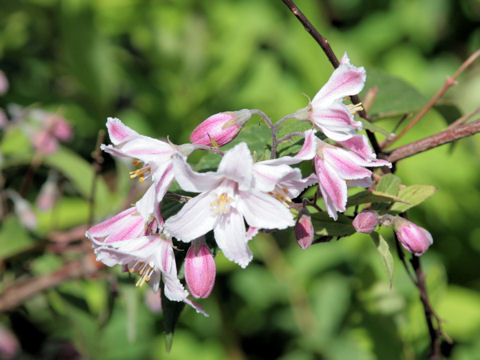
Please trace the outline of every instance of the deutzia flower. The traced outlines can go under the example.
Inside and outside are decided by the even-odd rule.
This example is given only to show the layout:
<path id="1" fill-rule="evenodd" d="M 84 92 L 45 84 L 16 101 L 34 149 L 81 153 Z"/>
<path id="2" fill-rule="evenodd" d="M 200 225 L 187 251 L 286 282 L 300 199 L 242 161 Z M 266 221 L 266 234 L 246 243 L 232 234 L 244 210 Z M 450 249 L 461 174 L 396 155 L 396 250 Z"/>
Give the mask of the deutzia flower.
<path id="1" fill-rule="evenodd" d="M 198 173 L 193 171 L 183 158 L 176 156 L 174 160 L 175 172 L 175 177 L 180 186 L 186 191 L 201 193 L 186 203 L 180 211 L 165 222 L 165 229 L 171 235 L 184 242 L 190 242 L 213 229 L 216 242 L 227 258 L 245 268 L 252 259 L 252 254 L 247 245 L 247 234 L 245 222 L 252 228 L 261 229 L 282 229 L 294 225 L 293 217 L 287 207 L 270 195 L 255 188 L 253 174 L 253 162 L 249 149 L 245 143 L 240 143 L 230 150 L 226 152 L 219 165 L 217 172 Z"/>
<path id="2" fill-rule="evenodd" d="M 392 166 L 388 161 L 371 158 L 366 159 L 351 151 L 324 142 L 316 137 L 313 130 L 305 131 L 305 141 L 301 150 L 293 159 L 300 161 L 313 158 L 320 191 L 324 200 L 329 216 L 336 220 L 338 219 L 337 212 L 343 212 L 346 210 L 347 196 L 347 186 L 356 186 L 367 187 L 372 184 L 371 176 L 372 172 L 366 167 Z"/>
<path id="3" fill-rule="evenodd" d="M 329 138 L 336 141 L 341 141 L 346 140 L 355 135 L 357 130 L 361 130 L 361 122 L 354 121 L 352 113 L 362 108 L 358 106 L 349 107 L 342 102 L 344 97 L 358 94 L 363 88 L 366 78 L 366 70 L 362 67 L 358 68 L 350 64 L 351 63 L 346 53 L 342 58 L 340 66 L 335 69 L 326 84 L 320 89 L 311 102 L 306 108 L 297 111 L 296 115 L 297 119 L 304 121 L 309 121 Z"/>
<path id="4" fill-rule="evenodd" d="M 138 134 L 137 132 L 125 125 L 118 118 L 108 118 L 106 125 L 113 145 L 102 145 L 101 149 L 115 156 L 133 158 L 135 166 L 143 163 L 140 168 L 129 173 L 131 178 L 137 178 L 142 182 L 151 177 L 153 182 L 152 186 L 155 190 L 155 198 L 157 203 L 155 207 L 155 215 L 160 224 L 163 224 L 163 219 L 160 212 L 160 203 L 174 179 L 173 168 L 173 155 L 177 154 L 183 157 L 188 156 L 194 149 L 193 145 L 187 144 L 177 146 L 170 143 Z"/>

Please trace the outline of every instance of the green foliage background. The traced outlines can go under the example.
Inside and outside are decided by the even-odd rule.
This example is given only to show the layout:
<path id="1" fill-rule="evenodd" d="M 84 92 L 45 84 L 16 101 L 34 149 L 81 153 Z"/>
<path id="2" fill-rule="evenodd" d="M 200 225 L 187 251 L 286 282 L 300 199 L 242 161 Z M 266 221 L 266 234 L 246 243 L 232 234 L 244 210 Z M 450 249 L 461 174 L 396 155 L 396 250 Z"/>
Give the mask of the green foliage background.
<path id="1" fill-rule="evenodd" d="M 0 228 L 0 259 L 3 263 L 1 290 L 21 274 L 39 275 L 58 268 L 67 255 L 40 254 L 32 260 L 25 251 L 41 242 L 41 236 L 54 229 L 64 229 L 85 223 L 88 215 L 86 176 L 93 176 L 88 166 L 98 130 L 104 127 L 106 116 L 118 117 L 141 133 L 162 138 L 168 135 L 176 143 L 186 142 L 193 127 L 213 112 L 257 107 L 276 119 L 303 107 L 325 82 L 333 69 L 322 52 L 281 1 L 253 0 L 170 1 L 112 0 L 4 0 L 0 1 L 0 66 L 10 81 L 10 91 L 0 99 L 2 108 L 13 102 L 27 107 L 33 104 L 64 114 L 74 127 L 75 135 L 69 149 L 46 159 L 46 164 L 60 170 L 73 184 L 52 214 L 43 215 L 35 238 L 20 228 L 13 217 L 5 220 Z M 418 296 L 399 263 L 395 263 L 392 289 L 374 244 L 368 236 L 357 235 L 301 251 L 291 234 L 281 233 L 275 238 L 263 233 L 250 243 L 256 259 L 245 271 L 217 255 L 218 277 L 212 297 L 200 302 L 210 314 L 209 320 L 187 309 L 182 313 L 170 355 L 166 355 L 161 314 L 152 314 L 144 304 L 143 290 L 134 288 L 133 281 L 117 271 L 118 283 L 111 276 L 70 282 L 31 299 L 19 309 L 0 315 L 0 321 L 14 330 L 24 349 L 21 358 L 55 358 L 71 341 L 84 359 L 186 359 L 409 359 L 426 357 L 428 335 Z M 480 44 L 480 5 L 476 0 L 301 1 L 297 4 L 328 39 L 339 57 L 347 50 L 353 64 L 365 66 L 369 75 L 381 70 L 406 81 L 405 90 L 380 92 L 372 114 L 392 109 L 415 112 Z M 480 351 L 480 283 L 478 272 L 480 245 L 479 191 L 480 187 L 480 140 L 477 136 L 399 162 L 397 173 L 405 184 L 433 184 L 439 190 L 432 198 L 410 213 L 410 219 L 430 230 L 436 242 L 423 258 L 433 304 L 446 321 L 443 328 L 456 341 L 451 352 L 453 359 L 473 359 Z M 110 160 L 97 190 L 97 219 L 117 212 L 130 185 L 125 172 Z M 463 114 L 478 107 L 480 68 L 477 64 L 459 78 L 459 85 L 449 91 L 443 100 L 456 103 Z M 6 177 L 22 176 L 31 153 L 25 140 L 11 135 L 1 143 L 2 152 L 23 160 L 4 165 Z M 441 131 L 447 123 L 439 111 L 433 111 L 399 144 Z M 47 172 L 41 168 L 30 196 L 34 196 Z M 390 117 L 377 123 L 392 132 L 395 122 Z M 408 103 L 402 102 L 402 93 L 419 90 Z M 389 231 L 384 235 L 393 247 Z M 379 84 L 368 80 L 367 87 Z"/>

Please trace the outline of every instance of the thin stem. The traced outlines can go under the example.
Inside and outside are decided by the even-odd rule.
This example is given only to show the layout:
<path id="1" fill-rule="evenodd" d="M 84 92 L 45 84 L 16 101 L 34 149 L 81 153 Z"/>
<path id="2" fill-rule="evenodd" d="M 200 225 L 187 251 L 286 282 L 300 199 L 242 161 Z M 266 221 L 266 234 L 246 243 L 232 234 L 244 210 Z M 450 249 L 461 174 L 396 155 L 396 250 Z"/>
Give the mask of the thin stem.
<path id="1" fill-rule="evenodd" d="M 424 107 L 400 133 L 389 141 L 384 141 L 381 146 L 382 150 L 391 145 L 405 135 L 415 124 L 419 122 L 422 117 L 429 111 L 444 94 L 449 88 L 457 84 L 456 80 L 461 73 L 477 59 L 480 55 L 480 50 L 477 50 L 459 67 L 452 77 L 447 77 L 446 81 L 442 87 L 434 96 Z"/>
<path id="2" fill-rule="evenodd" d="M 305 29 L 315 40 L 320 46 L 335 69 L 340 65 L 340 63 L 329 43 L 329 41 L 321 35 L 306 17 L 295 4 L 292 0 L 282 0 L 283 2 L 297 18 L 301 22 Z M 381 153 L 381 149 L 379 145 L 373 132 L 372 132 L 367 129 L 366 132 L 370 142 L 374 150 L 377 155 Z M 359 115 L 367 121 L 371 121 L 371 120 L 367 112 L 363 109 L 364 110 L 359 111 Z M 361 103 L 360 98 L 356 95 L 350 97 L 353 104 L 357 104 Z"/>
<path id="3" fill-rule="evenodd" d="M 387 153 L 387 160 L 393 163 L 406 158 L 439 146 L 455 141 L 459 139 L 473 135 L 480 132 L 480 119 L 475 120 L 475 121 L 449 129 L 447 129 L 439 133 L 411 143 L 397 148 Z"/>
<path id="4" fill-rule="evenodd" d="M 304 137 L 304 133 L 300 132 L 295 132 L 288 134 L 278 140 L 278 143 L 281 143 L 291 139 L 293 137 L 299 136 L 300 137 Z"/>
<path id="5" fill-rule="evenodd" d="M 195 149 L 203 150 L 211 152 L 216 154 L 219 155 L 223 156 L 224 154 L 224 152 L 217 148 L 212 147 L 204 145 L 198 144 L 196 144 L 195 147 Z"/>
<path id="6" fill-rule="evenodd" d="M 480 112 L 480 107 L 463 116 L 459 118 L 451 124 L 446 128 L 448 130 L 457 127 L 457 126 L 462 124 L 475 115 Z"/>

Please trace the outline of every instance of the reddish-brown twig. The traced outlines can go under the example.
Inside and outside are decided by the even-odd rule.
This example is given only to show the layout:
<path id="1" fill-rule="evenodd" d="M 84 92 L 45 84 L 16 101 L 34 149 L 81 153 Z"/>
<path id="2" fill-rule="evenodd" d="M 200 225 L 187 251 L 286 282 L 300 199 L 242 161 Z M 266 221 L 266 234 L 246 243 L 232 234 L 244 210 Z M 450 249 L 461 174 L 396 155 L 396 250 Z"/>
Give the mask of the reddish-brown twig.
<path id="1" fill-rule="evenodd" d="M 435 95 L 421 110 L 406 126 L 398 135 L 392 138 L 386 140 L 381 144 L 381 148 L 384 149 L 391 145 L 403 136 L 431 109 L 450 87 L 457 84 L 456 80 L 461 73 L 477 59 L 480 55 L 480 50 L 477 50 L 461 65 L 452 77 L 447 77 L 446 81 L 442 87 Z"/>
<path id="2" fill-rule="evenodd" d="M 472 122 L 462 125 L 457 126 L 453 128 L 447 129 L 439 133 L 411 143 L 394 149 L 386 154 L 388 154 L 387 160 L 393 163 L 406 158 L 428 150 L 454 141 L 466 137 L 473 135 L 480 132 L 480 119 L 479 119 Z"/>
<path id="3" fill-rule="evenodd" d="M 297 18 L 301 22 L 305 29 L 315 40 L 320 46 L 335 69 L 341 64 L 338 59 L 330 45 L 327 39 L 322 36 L 295 4 L 292 0 L 282 0 L 284 3 Z M 376 154 L 379 154 L 381 151 L 380 147 L 373 132 L 366 130 L 367 135 L 372 146 Z M 371 120 L 368 114 L 365 110 L 359 111 L 359 115 L 366 120 L 369 121 Z M 353 104 L 361 103 L 359 96 L 355 95 L 350 97 Z"/>

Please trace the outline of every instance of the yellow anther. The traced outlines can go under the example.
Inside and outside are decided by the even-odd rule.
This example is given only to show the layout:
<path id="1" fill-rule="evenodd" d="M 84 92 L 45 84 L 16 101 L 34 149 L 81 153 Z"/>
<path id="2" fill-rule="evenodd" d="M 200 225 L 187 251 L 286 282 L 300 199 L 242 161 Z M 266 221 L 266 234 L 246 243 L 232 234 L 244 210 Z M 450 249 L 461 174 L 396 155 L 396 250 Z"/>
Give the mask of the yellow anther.
<path id="1" fill-rule="evenodd" d="M 210 205 L 213 209 L 213 214 L 216 215 L 223 214 L 227 214 L 231 211 L 230 210 L 229 204 L 232 202 L 232 198 L 228 197 L 227 193 L 222 193 L 216 200 L 210 203 Z"/>
<path id="2" fill-rule="evenodd" d="M 355 113 L 363 110 L 362 102 L 357 104 L 351 104 L 347 105 L 349 110 L 351 114 L 355 114 Z"/>

